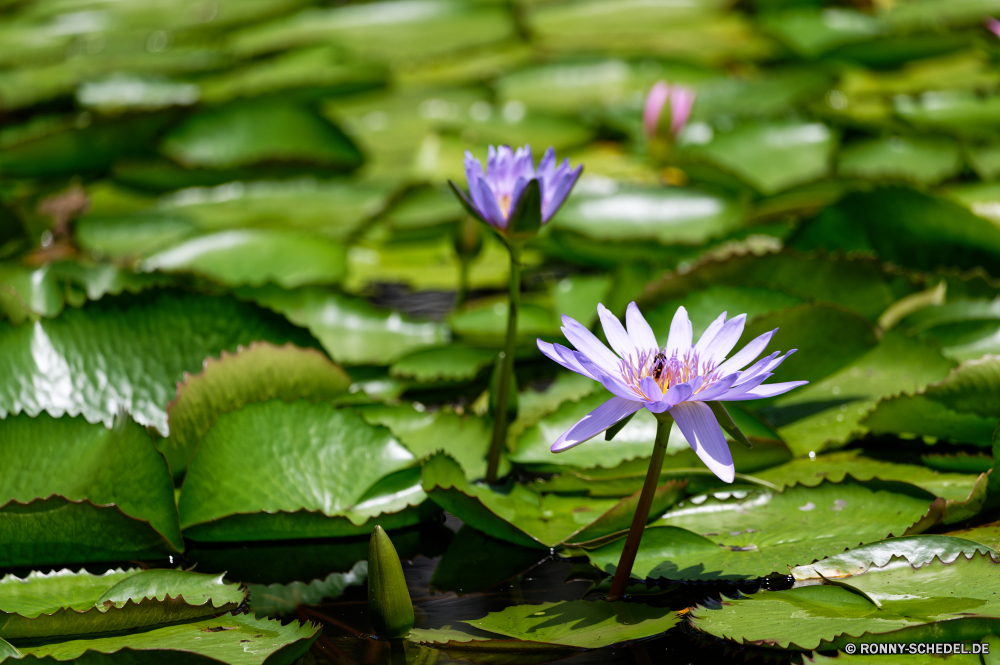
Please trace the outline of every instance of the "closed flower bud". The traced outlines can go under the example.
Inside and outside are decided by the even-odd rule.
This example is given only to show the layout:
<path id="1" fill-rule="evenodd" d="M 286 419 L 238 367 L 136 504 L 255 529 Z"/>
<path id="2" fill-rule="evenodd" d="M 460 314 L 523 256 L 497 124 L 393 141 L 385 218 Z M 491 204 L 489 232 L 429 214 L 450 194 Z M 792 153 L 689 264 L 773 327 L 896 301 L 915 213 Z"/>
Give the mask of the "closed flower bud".
<path id="1" fill-rule="evenodd" d="M 414 625 L 414 611 L 407 588 L 400 560 L 391 540 L 381 526 L 376 526 L 371 535 L 368 558 L 368 601 L 370 622 L 377 636 L 385 638 L 401 638 L 406 636 Z"/>

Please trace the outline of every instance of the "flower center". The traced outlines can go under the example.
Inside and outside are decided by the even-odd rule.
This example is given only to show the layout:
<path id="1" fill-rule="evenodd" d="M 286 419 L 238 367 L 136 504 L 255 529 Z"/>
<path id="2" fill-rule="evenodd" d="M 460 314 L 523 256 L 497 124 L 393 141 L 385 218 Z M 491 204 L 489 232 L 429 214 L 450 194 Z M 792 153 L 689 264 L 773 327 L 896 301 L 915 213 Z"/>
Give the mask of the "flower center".
<path id="1" fill-rule="evenodd" d="M 497 198 L 499 206 L 504 217 L 509 219 L 509 211 L 511 206 L 512 200 L 511 195 L 499 195 Z"/>
<path id="2" fill-rule="evenodd" d="M 627 357 L 621 361 L 620 371 L 623 381 L 639 395 L 647 399 L 652 399 L 644 393 L 641 387 L 641 381 L 647 377 L 652 378 L 663 392 L 676 385 L 686 383 L 701 376 L 701 385 L 696 388 L 695 394 L 706 388 L 719 378 L 716 374 L 714 364 L 700 361 L 697 351 L 691 349 L 681 356 L 676 352 L 669 357 L 660 349 L 639 352 L 638 358 Z"/>

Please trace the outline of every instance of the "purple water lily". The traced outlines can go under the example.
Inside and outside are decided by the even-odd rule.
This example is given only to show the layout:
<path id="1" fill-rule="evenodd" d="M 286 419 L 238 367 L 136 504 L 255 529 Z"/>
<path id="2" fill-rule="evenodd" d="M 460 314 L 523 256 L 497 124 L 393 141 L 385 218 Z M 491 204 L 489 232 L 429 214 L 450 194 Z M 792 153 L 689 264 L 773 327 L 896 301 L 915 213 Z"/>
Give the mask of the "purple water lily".
<path id="1" fill-rule="evenodd" d="M 552 452 L 561 452 L 586 441 L 642 408 L 655 413 L 668 412 L 702 461 L 724 482 L 733 482 L 735 472 L 730 451 L 712 408 L 706 402 L 737 401 L 771 397 L 808 383 L 804 380 L 761 385 L 794 349 L 782 356 L 776 351 L 743 370 L 763 352 L 776 330 L 760 335 L 727 360 L 727 356 L 742 335 L 746 319 L 745 314 L 727 320 L 725 311 L 706 329 L 697 343 L 693 343 L 693 328 L 685 308 L 679 307 L 672 321 L 666 346 L 660 347 L 652 330 L 633 301 L 626 310 L 627 331 L 615 315 L 599 304 L 598 312 L 606 336 L 614 353 L 583 325 L 564 314 L 562 332 L 577 350 L 538 340 L 538 347 L 545 355 L 569 369 L 600 382 L 615 396 L 587 415 L 561 436 L 552 446 Z"/>
<path id="2" fill-rule="evenodd" d="M 651 89 L 647 96 L 644 107 L 643 122 L 644 130 L 648 138 L 653 139 L 656 135 L 662 114 L 669 101 L 669 124 L 671 136 L 677 136 L 688 122 L 697 95 L 693 89 L 679 85 L 670 86 L 665 81 L 658 81 Z"/>
<path id="3" fill-rule="evenodd" d="M 509 146 L 489 147 L 485 176 L 480 162 L 467 150 L 464 163 L 469 191 L 468 196 L 452 183 L 453 188 L 469 212 L 482 221 L 503 232 L 507 229 L 512 214 L 519 209 L 518 204 L 532 180 L 537 180 L 540 195 L 540 218 L 542 224 L 546 223 L 563 204 L 582 171 L 582 164 L 571 170 L 568 158 L 556 167 L 555 150 L 551 147 L 547 149 L 536 170 L 530 146 L 526 146 L 513 152 Z"/>

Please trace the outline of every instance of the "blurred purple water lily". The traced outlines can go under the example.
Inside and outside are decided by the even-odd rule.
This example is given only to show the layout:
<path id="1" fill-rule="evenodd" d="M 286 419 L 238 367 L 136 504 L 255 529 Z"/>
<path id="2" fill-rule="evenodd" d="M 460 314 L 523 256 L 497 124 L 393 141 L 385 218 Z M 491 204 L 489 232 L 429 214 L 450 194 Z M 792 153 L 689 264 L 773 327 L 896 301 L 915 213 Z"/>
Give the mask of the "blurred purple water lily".
<path id="1" fill-rule="evenodd" d="M 679 85 L 671 86 L 663 81 L 658 81 L 651 89 L 647 96 L 644 107 L 643 122 L 644 130 L 648 138 L 653 139 L 656 135 L 664 109 L 669 104 L 669 129 L 671 137 L 676 137 L 683 129 L 689 120 L 696 96 L 694 89 Z"/>
<path id="2" fill-rule="evenodd" d="M 548 221 L 563 204 L 582 171 L 582 164 L 571 170 L 568 158 L 557 166 L 553 147 L 547 149 L 536 170 L 530 146 L 526 146 L 513 152 L 509 146 L 489 147 L 485 175 L 481 163 L 467 150 L 464 163 L 469 192 L 468 196 L 451 181 L 451 186 L 469 213 L 503 233 L 511 226 L 518 227 L 516 216 L 534 216 L 535 229 Z M 533 204 L 524 201 L 533 181 L 537 183 L 538 201 Z"/>
<path id="3" fill-rule="evenodd" d="M 984 21 L 985 26 L 996 36 L 1000 39 L 1000 22 L 995 18 L 987 16 Z"/>
<path id="4" fill-rule="evenodd" d="M 561 452 L 586 441 L 642 408 L 655 413 L 668 412 L 702 461 L 724 482 L 733 482 L 735 472 L 730 451 L 713 409 L 707 402 L 740 401 L 780 395 L 808 381 L 762 384 L 793 350 L 782 356 L 776 351 L 743 370 L 762 353 L 777 329 L 759 336 L 727 360 L 727 356 L 742 335 L 746 319 L 745 314 L 727 320 L 725 311 L 706 329 L 697 343 L 693 343 L 693 328 L 685 308 L 679 307 L 672 321 L 666 346 L 660 347 L 651 328 L 633 301 L 626 311 L 626 329 L 615 315 L 599 304 L 598 311 L 605 334 L 614 353 L 583 325 L 564 314 L 562 332 L 577 350 L 538 340 L 538 347 L 546 356 L 573 371 L 601 382 L 615 396 L 587 415 L 561 436 L 552 446 L 552 452 Z"/>

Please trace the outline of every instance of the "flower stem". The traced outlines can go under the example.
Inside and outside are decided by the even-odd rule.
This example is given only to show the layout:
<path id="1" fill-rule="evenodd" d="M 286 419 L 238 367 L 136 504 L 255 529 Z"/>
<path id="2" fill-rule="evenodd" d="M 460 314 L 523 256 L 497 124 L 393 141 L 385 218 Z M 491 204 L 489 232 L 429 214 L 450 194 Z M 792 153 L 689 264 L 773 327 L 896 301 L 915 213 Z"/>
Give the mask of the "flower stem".
<path id="1" fill-rule="evenodd" d="M 621 557 L 619 561 L 607 600 L 612 601 L 621 600 L 624 596 L 646 524 L 659 480 L 663 464 L 670 431 L 674 420 L 666 411 L 656 415 L 658 421 L 653 453 L 649 465 L 646 477 Z"/>
<path id="2" fill-rule="evenodd" d="M 517 317 L 520 295 L 520 250 L 513 246 L 509 247 L 511 260 L 508 323 L 504 350 L 496 390 L 493 436 L 489 453 L 486 477 L 486 483 L 496 483 L 501 453 L 506 441 L 507 425 L 507 413 L 509 401 L 510 385 L 514 372 L 514 360 L 517 326 Z"/>

